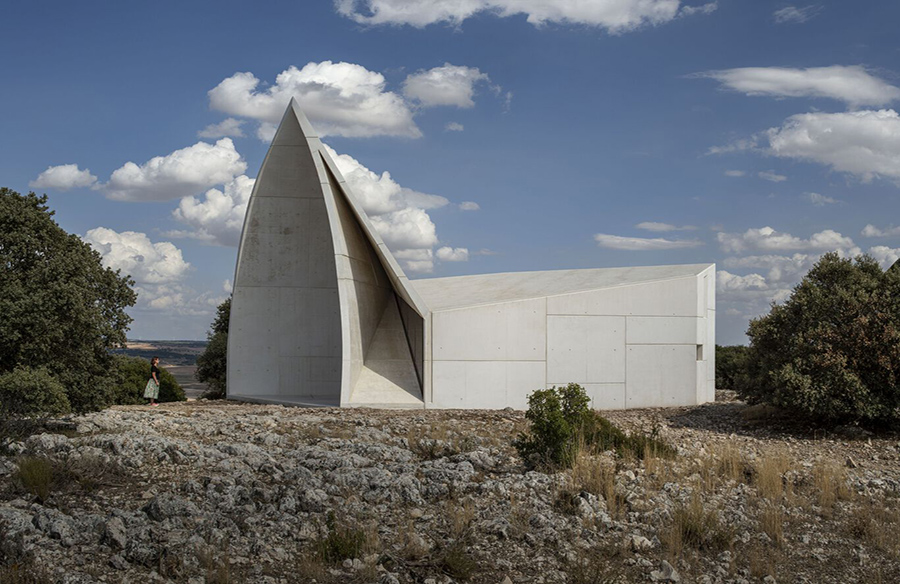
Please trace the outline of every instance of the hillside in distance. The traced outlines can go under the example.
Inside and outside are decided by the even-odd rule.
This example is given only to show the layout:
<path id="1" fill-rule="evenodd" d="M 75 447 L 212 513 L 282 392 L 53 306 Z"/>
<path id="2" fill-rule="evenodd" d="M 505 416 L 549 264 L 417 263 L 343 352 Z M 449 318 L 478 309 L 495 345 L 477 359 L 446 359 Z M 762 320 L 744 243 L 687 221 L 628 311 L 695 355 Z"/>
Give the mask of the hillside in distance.
<path id="1" fill-rule="evenodd" d="M 112 350 L 113 354 L 121 354 L 148 360 L 154 356 L 159 357 L 163 366 L 194 366 L 198 357 L 205 349 L 208 341 L 158 340 L 128 340 L 125 348 Z"/>

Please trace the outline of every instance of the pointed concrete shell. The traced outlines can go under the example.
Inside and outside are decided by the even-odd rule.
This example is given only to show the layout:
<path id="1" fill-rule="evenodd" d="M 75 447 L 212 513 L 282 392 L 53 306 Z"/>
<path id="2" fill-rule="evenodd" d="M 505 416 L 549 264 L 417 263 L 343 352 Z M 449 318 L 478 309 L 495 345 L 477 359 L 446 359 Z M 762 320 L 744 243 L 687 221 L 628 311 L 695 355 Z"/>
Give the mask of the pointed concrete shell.
<path id="1" fill-rule="evenodd" d="M 296 102 L 291 100 L 260 171 L 247 210 L 237 262 L 229 330 L 227 386 L 228 397 L 255 401 L 317 405 L 387 405 L 399 407 L 422 407 L 422 384 L 424 373 L 426 307 L 378 235 Z"/>

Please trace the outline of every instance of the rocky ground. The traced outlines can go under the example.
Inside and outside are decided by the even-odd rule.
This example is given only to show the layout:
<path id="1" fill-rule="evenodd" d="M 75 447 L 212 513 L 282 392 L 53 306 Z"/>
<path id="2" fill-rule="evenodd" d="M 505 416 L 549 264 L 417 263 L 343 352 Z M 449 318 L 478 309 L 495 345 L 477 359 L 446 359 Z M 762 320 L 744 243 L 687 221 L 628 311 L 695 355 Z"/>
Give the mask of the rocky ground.
<path id="1" fill-rule="evenodd" d="M 200 401 L 149 407 L 119 407 L 83 416 L 12 445 L 10 455 L 0 459 L 0 582 L 179 582 L 200 583 L 376 582 L 380 583 L 515 582 L 835 582 L 900 582 L 900 436 L 868 434 L 852 428 L 810 429 L 722 394 L 722 401 L 700 407 L 612 412 L 608 418 L 627 431 L 656 433 L 679 450 L 676 458 L 617 458 L 611 453 L 580 457 L 574 470 L 553 474 L 526 471 L 510 442 L 526 425 L 521 411 L 406 411 L 307 409 Z"/>

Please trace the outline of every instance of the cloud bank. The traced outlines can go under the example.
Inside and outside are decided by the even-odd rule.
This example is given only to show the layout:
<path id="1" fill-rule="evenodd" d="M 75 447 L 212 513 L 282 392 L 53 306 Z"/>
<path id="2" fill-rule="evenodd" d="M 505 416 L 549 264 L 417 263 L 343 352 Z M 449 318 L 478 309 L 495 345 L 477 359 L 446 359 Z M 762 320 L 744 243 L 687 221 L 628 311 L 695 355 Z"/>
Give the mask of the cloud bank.
<path id="1" fill-rule="evenodd" d="M 339 14 L 365 25 L 407 25 L 420 28 L 437 23 L 445 23 L 459 27 L 465 20 L 480 14 L 491 14 L 502 18 L 525 14 L 527 22 L 535 26 L 550 24 L 579 25 L 600 28 L 612 34 L 621 34 L 647 26 L 655 26 L 669 22 L 680 16 L 688 16 L 699 13 L 708 14 L 717 8 L 716 2 L 695 6 L 681 7 L 679 0 L 603 0 L 583 1 L 561 0 L 465 0 L 449 2 L 445 0 L 335 0 L 335 6 Z"/>

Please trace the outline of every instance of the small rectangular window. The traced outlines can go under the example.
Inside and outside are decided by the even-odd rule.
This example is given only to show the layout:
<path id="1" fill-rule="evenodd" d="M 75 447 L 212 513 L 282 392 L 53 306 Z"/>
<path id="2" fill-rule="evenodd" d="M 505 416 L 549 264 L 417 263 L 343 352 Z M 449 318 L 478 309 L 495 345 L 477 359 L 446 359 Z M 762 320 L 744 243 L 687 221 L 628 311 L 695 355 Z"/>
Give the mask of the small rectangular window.
<path id="1" fill-rule="evenodd" d="M 696 347 L 697 361 L 702 361 L 704 360 L 703 351 L 703 345 L 699 343 Z"/>

